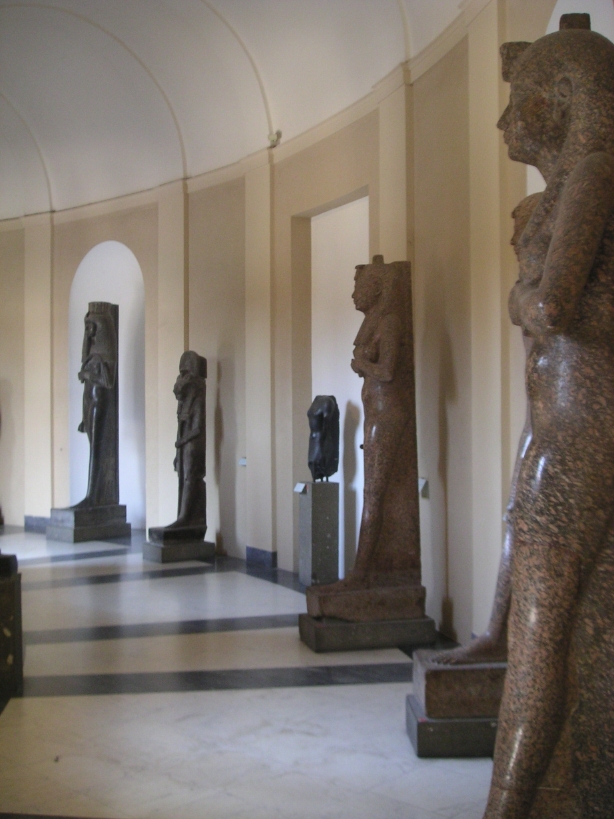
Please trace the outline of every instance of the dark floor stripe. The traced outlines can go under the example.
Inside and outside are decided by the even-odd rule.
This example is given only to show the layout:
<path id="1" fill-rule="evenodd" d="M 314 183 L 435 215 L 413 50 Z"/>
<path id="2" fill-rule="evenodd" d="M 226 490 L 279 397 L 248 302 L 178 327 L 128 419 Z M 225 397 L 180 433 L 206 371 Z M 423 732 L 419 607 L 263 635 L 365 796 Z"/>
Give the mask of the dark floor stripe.
<path id="1" fill-rule="evenodd" d="M 293 573 L 284 570 L 255 567 L 247 567 L 243 559 L 224 557 L 215 557 L 213 562 L 196 567 L 180 567 L 176 566 L 151 570 L 120 572 L 34 581 L 22 581 L 22 591 L 36 591 L 125 582 L 182 577 L 212 573 L 222 573 L 235 571 L 303 593 L 304 587 Z M 109 552 L 100 553 L 101 557 L 109 556 Z M 76 554 L 72 559 L 78 559 Z"/>
<path id="2" fill-rule="evenodd" d="M 293 614 L 229 618 L 135 624 L 28 631 L 23 634 L 25 645 L 34 645 L 134 638 L 206 633 L 293 627 L 298 627 L 298 614 Z"/>
<path id="3" fill-rule="evenodd" d="M 81 675 L 27 677 L 24 681 L 24 697 L 38 697 L 159 693 L 180 693 L 194 691 L 212 691 L 262 689 L 410 682 L 412 678 L 412 663 L 389 663 L 382 664 L 234 670 Z"/>
<path id="4" fill-rule="evenodd" d="M 171 568 L 146 571 L 137 571 L 62 578 L 54 580 L 28 581 L 21 583 L 22 591 L 35 591 L 94 585 L 114 584 L 122 582 L 130 582 L 173 578 L 204 574 L 213 572 L 213 566 L 204 564 L 200 567 Z"/>
<path id="5" fill-rule="evenodd" d="M 69 554 L 64 554 L 35 558 L 23 558 L 19 559 L 19 566 L 28 566 L 43 565 L 53 563 L 68 562 L 117 556 L 124 556 L 130 552 L 130 548 L 126 546 L 127 547 L 87 552 L 80 552 Z"/>

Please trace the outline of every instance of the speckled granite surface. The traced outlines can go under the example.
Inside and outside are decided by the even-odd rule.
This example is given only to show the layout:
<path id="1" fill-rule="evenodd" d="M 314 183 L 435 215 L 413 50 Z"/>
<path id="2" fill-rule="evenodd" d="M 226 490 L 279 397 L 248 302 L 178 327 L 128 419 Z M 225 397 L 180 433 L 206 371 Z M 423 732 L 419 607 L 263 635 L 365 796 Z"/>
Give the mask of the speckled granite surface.
<path id="1" fill-rule="evenodd" d="M 363 380 L 362 397 L 365 413 L 364 436 L 364 505 L 355 567 L 345 580 L 326 586 L 312 586 L 307 591 L 307 612 L 314 617 L 333 617 L 348 621 L 399 620 L 424 616 L 424 589 L 421 585 L 413 346 L 410 267 L 408 262 L 384 263 L 382 256 L 375 256 L 372 264 L 357 266 L 353 297 L 356 308 L 366 315 L 356 338 L 352 368 Z"/>
<path id="2" fill-rule="evenodd" d="M 510 524 L 513 530 L 512 595 L 508 636 L 508 669 L 500 714 L 492 785 L 485 816 L 489 819 L 604 819 L 614 814 L 614 723 L 611 700 L 614 677 L 614 155 L 614 44 L 587 29 L 587 15 L 566 15 L 562 20 L 562 30 L 530 44 L 507 44 L 502 47 L 504 79 L 511 82 L 510 103 L 499 122 L 511 159 L 538 167 L 548 184 L 516 246 L 522 273 L 510 296 L 510 316 L 531 340 L 526 380 L 533 436 L 520 466 Z"/>

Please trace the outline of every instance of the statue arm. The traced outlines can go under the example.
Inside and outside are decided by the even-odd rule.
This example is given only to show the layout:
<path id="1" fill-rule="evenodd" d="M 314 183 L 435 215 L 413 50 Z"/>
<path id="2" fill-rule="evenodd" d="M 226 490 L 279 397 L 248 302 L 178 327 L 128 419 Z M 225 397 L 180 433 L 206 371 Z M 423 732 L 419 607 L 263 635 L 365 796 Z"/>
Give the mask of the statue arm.
<path id="1" fill-rule="evenodd" d="M 576 166 L 562 192 L 559 213 L 540 282 L 536 284 L 518 281 L 510 295 L 510 314 L 514 323 L 519 324 L 532 336 L 565 332 L 573 316 L 600 246 L 606 224 L 614 209 L 614 157 L 604 153 L 596 153 L 587 157 Z"/>
<path id="2" fill-rule="evenodd" d="M 368 376 L 382 382 L 388 382 L 392 381 L 396 370 L 402 331 L 399 317 L 391 313 L 382 317 L 379 326 L 379 353 L 377 362 L 370 361 L 355 351 L 355 357 L 352 362 L 352 369 L 363 377 Z"/>
<path id="3" fill-rule="evenodd" d="M 176 448 L 180 448 L 191 441 L 200 437 L 204 429 L 203 418 L 203 402 L 197 399 L 192 405 L 189 425 L 186 425 L 187 429 L 184 435 L 179 435 L 175 444 Z"/>

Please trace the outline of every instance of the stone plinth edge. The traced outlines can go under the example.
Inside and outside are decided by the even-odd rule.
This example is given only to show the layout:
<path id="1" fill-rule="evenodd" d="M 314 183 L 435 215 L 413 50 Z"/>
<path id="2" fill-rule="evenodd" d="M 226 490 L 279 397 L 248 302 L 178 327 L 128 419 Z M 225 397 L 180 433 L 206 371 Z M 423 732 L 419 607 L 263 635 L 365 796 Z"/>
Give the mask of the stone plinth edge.
<path id="1" fill-rule="evenodd" d="M 434 643 L 436 638 L 435 621 L 429 617 L 411 619 L 364 622 L 350 622 L 332 618 L 315 618 L 302 613 L 299 617 L 299 632 L 301 640 L 315 652 L 348 651 L 348 650 L 427 645 Z"/>

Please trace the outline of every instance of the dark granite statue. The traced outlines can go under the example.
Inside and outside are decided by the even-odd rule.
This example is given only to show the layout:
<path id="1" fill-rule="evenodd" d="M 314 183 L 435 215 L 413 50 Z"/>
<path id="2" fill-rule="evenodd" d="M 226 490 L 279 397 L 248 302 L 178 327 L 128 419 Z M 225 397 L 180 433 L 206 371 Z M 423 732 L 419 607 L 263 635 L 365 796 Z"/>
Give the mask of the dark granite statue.
<path id="1" fill-rule="evenodd" d="M 206 445 L 206 390 L 207 360 L 191 350 L 181 356 L 178 377 L 174 386 L 174 393 L 178 402 L 177 414 L 178 426 L 174 467 L 178 474 L 179 484 L 178 507 L 178 520 L 170 526 L 177 527 L 193 525 L 206 526 L 206 486 L 204 480 L 206 469 L 205 465 Z"/>
<path id="2" fill-rule="evenodd" d="M 327 586 L 311 586 L 307 592 L 308 613 L 313 617 L 334 617 L 351 621 L 402 620 L 424 616 L 424 591 L 420 578 L 420 562 L 412 323 L 409 263 L 405 262 L 385 264 L 382 256 L 375 256 L 372 264 L 357 266 L 353 297 L 356 308 L 366 315 L 356 338 L 352 368 L 364 381 L 362 392 L 365 416 L 364 429 L 364 504 L 355 567 L 346 579 Z"/>
<path id="3" fill-rule="evenodd" d="M 335 396 L 317 395 L 307 413 L 309 421 L 310 430 L 308 460 L 308 464 L 314 481 L 327 479 L 337 472 L 339 460 L 339 410 Z"/>
<path id="4" fill-rule="evenodd" d="M 149 541 L 143 545 L 143 556 L 147 559 L 159 562 L 175 562 L 185 560 L 210 559 L 215 553 L 215 544 L 204 541 L 207 528 L 206 517 L 206 486 L 204 480 L 206 469 L 206 392 L 207 360 L 192 350 L 182 353 L 179 366 L 180 371 L 174 386 L 174 393 L 178 403 L 177 410 L 178 427 L 175 445 L 176 451 L 174 467 L 178 474 L 179 487 L 177 520 L 164 527 L 153 527 L 149 529 Z"/>
<path id="5" fill-rule="evenodd" d="M 103 302 L 91 302 L 86 316 L 81 369 L 78 376 L 84 386 L 83 403 L 83 418 L 78 430 L 87 434 L 90 446 L 87 494 L 84 499 L 72 508 L 87 508 L 119 504 L 118 429 L 118 387 L 117 372 L 118 306 Z"/>
<path id="6" fill-rule="evenodd" d="M 84 386 L 83 399 L 83 416 L 78 430 L 87 434 L 90 446 L 87 493 L 82 501 L 68 508 L 51 510 L 50 525 L 46 528 L 47 538 L 75 542 L 130 536 L 131 526 L 126 521 L 126 506 L 119 504 L 118 409 L 118 306 L 104 302 L 90 302 L 86 316 L 81 368 L 77 376 Z"/>
<path id="7" fill-rule="evenodd" d="M 508 663 L 486 819 L 553 819 L 557 817 L 610 818 L 614 801 L 614 721 L 611 704 L 614 663 L 614 44 L 586 28 L 588 15 L 564 15 L 560 31 L 530 44 L 507 44 L 502 47 L 504 79 L 511 82 L 510 102 L 499 122 L 511 159 L 537 166 L 548 183 L 516 247 L 523 274 L 510 293 L 510 316 L 530 339 L 526 378 L 531 424 L 530 440 L 519 466 L 509 524 L 511 528 L 511 604 L 508 626 Z"/>

